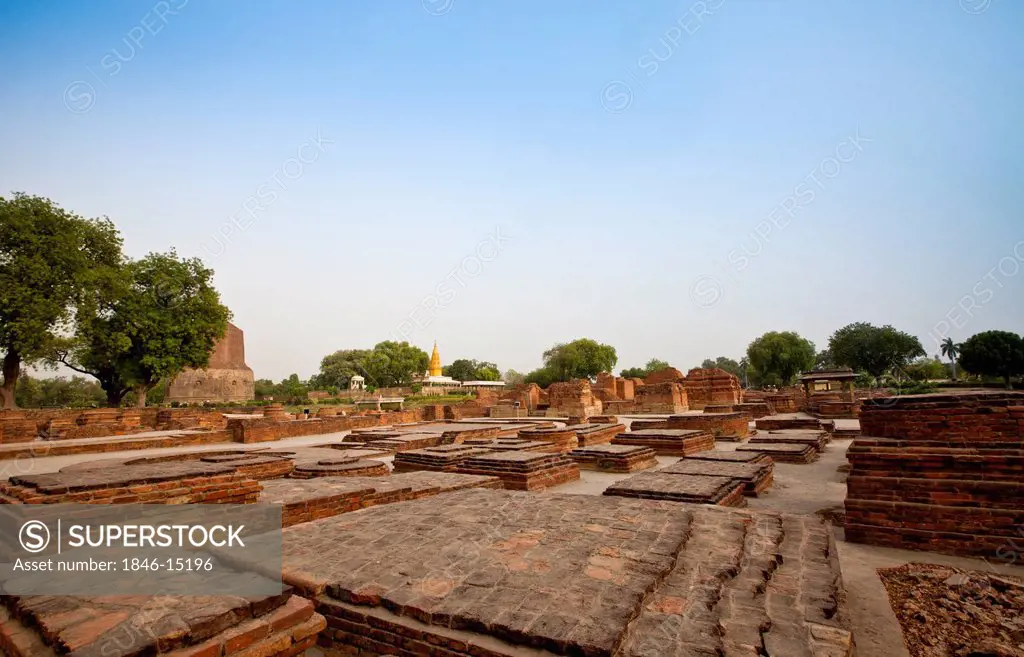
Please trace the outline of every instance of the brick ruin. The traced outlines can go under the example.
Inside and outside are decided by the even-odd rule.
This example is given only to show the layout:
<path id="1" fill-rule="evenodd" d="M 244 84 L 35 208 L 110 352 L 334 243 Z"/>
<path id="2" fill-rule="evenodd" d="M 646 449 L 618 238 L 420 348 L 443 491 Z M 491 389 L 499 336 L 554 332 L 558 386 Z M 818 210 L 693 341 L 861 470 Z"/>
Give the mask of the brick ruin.
<path id="1" fill-rule="evenodd" d="M 657 453 L 649 447 L 603 444 L 579 447 L 568 455 L 581 469 L 621 473 L 631 473 L 657 466 Z"/>
<path id="2" fill-rule="evenodd" d="M 49 474 L 15 476 L 0 484 L 0 503 L 21 504 L 78 503 L 101 504 L 118 504 L 135 503 L 168 504 L 209 503 L 233 504 L 254 503 L 261 489 L 259 482 L 229 465 L 192 461 L 143 464 L 127 468 L 123 467 L 100 468 Z"/>
<path id="3" fill-rule="evenodd" d="M 745 483 L 736 479 L 724 477 L 666 473 L 662 471 L 641 473 L 613 484 L 604 491 L 604 495 L 623 497 L 737 507 L 741 507 L 747 505 L 744 495 Z"/>
<path id="4" fill-rule="evenodd" d="M 681 413 L 689 409 L 687 393 L 683 385 L 676 382 L 663 382 L 645 385 L 637 390 L 634 407 L 637 412 L 644 413 L 668 414 Z"/>
<path id="5" fill-rule="evenodd" d="M 675 368 L 669 367 L 651 373 L 643 379 L 643 385 L 650 385 L 671 382 L 681 382 L 685 379 L 685 375 L 679 370 Z"/>
<path id="6" fill-rule="evenodd" d="M 744 496 L 756 497 L 769 488 L 773 482 L 774 472 L 774 463 L 769 457 L 747 462 L 719 460 L 715 461 L 696 458 L 684 458 L 674 464 L 661 468 L 659 472 L 669 474 L 677 474 L 724 478 L 742 483 Z"/>
<path id="7" fill-rule="evenodd" d="M 847 483 L 846 540 L 885 546 L 1003 559 L 1010 547 L 1024 535 L 1024 393 L 1004 392 L 974 393 L 918 395 L 865 400 L 861 413 L 861 437 L 855 440 L 848 452 L 851 469 Z"/>
<path id="8" fill-rule="evenodd" d="M 602 413 L 603 407 L 600 399 L 594 396 L 589 381 L 582 379 L 572 381 L 553 383 L 547 388 L 548 400 L 548 407 L 546 413 L 548 417 L 566 417 L 571 416 L 585 418 Z"/>
<path id="9" fill-rule="evenodd" d="M 255 399 L 254 379 L 253 370 L 245 363 L 244 338 L 243 331 L 229 322 L 224 336 L 217 341 L 207 367 L 199 370 L 187 369 L 175 377 L 170 384 L 165 398 L 167 402 L 182 402 L 191 403 L 213 401 L 225 402 L 236 401 L 247 401 Z"/>
<path id="10" fill-rule="evenodd" d="M 655 450 L 659 455 L 672 456 L 688 456 L 695 453 L 714 449 L 715 443 L 714 435 L 710 431 L 704 430 L 656 429 L 641 429 L 620 434 L 612 440 L 612 444 L 619 445 L 636 445 L 649 447 Z"/>
<path id="11" fill-rule="evenodd" d="M 748 415 L 741 413 L 705 413 L 700 414 L 680 415 L 673 415 L 667 419 L 667 429 L 696 429 L 710 431 L 717 440 L 741 441 L 745 440 L 750 436 Z"/>
<path id="12" fill-rule="evenodd" d="M 598 657 L 656 655 L 852 655 L 853 645 L 835 546 L 826 525 L 819 518 L 613 497 L 566 495 L 537 496 L 488 490 L 465 490 L 408 504 L 391 505 L 286 530 L 284 579 L 316 602 L 317 611 L 327 618 L 329 628 L 320 634 L 319 646 L 332 654 L 459 657 L 493 657 L 529 654 L 572 654 Z M 325 545 L 339 558 L 323 559 Z"/>
<path id="13" fill-rule="evenodd" d="M 0 607 L 0 652 L 9 657 L 44 657 L 64 654 L 105 657 L 133 657 L 137 655 L 165 655 L 177 657 L 293 657 L 315 646 L 318 636 L 326 627 L 326 619 L 315 611 L 313 602 L 286 591 L 276 596 L 234 597 L 198 596 L 162 596 L 156 609 L 148 596 L 108 596 L 101 598 L 66 596 L 5 596 Z"/>
<path id="14" fill-rule="evenodd" d="M 736 404 L 741 402 L 741 386 L 737 377 L 723 370 L 716 368 L 694 368 L 689 371 L 684 380 L 689 401 L 690 407 L 695 410 L 701 410 L 709 404 Z"/>
<path id="15" fill-rule="evenodd" d="M 565 455 L 522 451 L 518 450 L 501 453 L 490 453 L 468 458 L 457 468 L 458 473 L 498 477 L 507 490 L 529 491 L 547 488 L 580 479 L 579 466 Z"/>

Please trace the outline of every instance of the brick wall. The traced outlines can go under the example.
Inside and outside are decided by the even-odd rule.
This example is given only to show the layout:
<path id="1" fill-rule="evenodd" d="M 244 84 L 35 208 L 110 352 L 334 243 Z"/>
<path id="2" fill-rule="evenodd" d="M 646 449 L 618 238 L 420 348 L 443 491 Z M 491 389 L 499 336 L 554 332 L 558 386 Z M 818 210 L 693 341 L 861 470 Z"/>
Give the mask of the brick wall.
<path id="1" fill-rule="evenodd" d="M 705 413 L 701 415 L 681 415 L 670 417 L 667 423 L 668 429 L 696 429 L 710 431 L 715 437 L 726 436 L 745 438 L 749 436 L 749 417 L 743 413 Z"/>
<path id="2" fill-rule="evenodd" d="M 848 540 L 895 547 L 926 550 L 999 559 L 1024 536 L 1024 393 L 961 393 L 866 399 L 861 412 L 862 438 L 856 439 L 847 452 L 851 466 L 846 503 L 846 535 Z"/>

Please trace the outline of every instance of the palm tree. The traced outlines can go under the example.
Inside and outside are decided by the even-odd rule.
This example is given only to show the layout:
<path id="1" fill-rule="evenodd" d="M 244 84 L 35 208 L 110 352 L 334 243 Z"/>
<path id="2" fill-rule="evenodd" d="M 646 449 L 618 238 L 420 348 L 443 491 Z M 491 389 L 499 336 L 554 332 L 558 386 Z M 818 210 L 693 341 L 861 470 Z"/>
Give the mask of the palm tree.
<path id="1" fill-rule="evenodd" d="M 951 359 L 953 380 L 957 381 L 957 371 L 956 360 L 960 353 L 960 345 L 954 342 L 951 337 L 946 337 L 941 344 L 941 353 Z"/>
<path id="2" fill-rule="evenodd" d="M 743 387 L 746 388 L 748 387 L 748 373 L 749 363 L 748 359 L 744 357 L 739 362 L 740 367 L 743 380 Z"/>

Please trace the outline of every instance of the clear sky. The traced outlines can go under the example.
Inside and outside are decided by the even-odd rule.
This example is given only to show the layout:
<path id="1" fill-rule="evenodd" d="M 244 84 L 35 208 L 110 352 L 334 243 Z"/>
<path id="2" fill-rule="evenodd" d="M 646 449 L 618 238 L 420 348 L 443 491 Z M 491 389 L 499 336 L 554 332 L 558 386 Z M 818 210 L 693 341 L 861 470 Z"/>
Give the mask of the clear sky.
<path id="1" fill-rule="evenodd" d="M 938 334 L 960 340 L 987 329 L 1024 330 L 1024 3 L 1011 0 L 781 0 L 630 1 L 466 0 L 13 2 L 0 4 L 1 107 L 0 191 L 41 194 L 85 216 L 107 215 L 119 226 L 132 257 L 176 247 L 180 255 L 203 257 L 246 339 L 247 359 L 259 378 L 308 377 L 328 352 L 401 336 L 428 351 L 437 339 L 444 362 L 473 357 L 525 372 L 554 343 L 587 336 L 616 346 L 621 369 L 659 357 L 684 370 L 717 355 L 739 358 L 750 341 L 767 330 L 796 330 L 823 349 L 831 332 L 852 320 L 888 323 L 919 336 L 931 354 Z"/>

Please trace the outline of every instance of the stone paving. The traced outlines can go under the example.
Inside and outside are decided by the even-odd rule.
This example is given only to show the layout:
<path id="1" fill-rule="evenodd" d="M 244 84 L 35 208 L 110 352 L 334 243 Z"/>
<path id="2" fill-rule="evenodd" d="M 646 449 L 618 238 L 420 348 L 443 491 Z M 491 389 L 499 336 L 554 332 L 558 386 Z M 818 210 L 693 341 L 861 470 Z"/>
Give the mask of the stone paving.
<path id="1" fill-rule="evenodd" d="M 317 610 L 328 618 L 329 628 L 320 635 L 320 645 L 341 654 L 495 656 L 558 654 L 600 657 L 755 655 L 783 657 L 847 657 L 853 653 L 835 548 L 825 525 L 817 518 L 620 498 L 468 490 L 406 504 L 392 505 L 289 528 L 284 539 L 285 580 L 316 600 Z"/>

